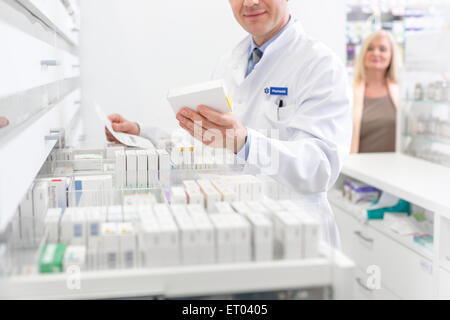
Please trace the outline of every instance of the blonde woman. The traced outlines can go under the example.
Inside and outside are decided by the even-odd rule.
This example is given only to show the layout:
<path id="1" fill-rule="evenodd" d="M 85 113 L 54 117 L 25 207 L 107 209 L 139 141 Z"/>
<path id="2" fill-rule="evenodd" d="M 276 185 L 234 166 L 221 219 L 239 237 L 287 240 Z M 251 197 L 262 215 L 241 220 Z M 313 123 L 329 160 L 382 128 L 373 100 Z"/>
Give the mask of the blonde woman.
<path id="1" fill-rule="evenodd" d="M 360 55 L 358 59 L 355 71 L 354 92 L 354 129 L 352 141 L 352 153 L 395 152 L 396 130 L 396 117 L 399 97 L 398 78 L 398 71 L 400 62 L 399 51 L 391 34 L 385 31 L 377 31 L 369 36 L 364 42 L 362 46 Z"/>

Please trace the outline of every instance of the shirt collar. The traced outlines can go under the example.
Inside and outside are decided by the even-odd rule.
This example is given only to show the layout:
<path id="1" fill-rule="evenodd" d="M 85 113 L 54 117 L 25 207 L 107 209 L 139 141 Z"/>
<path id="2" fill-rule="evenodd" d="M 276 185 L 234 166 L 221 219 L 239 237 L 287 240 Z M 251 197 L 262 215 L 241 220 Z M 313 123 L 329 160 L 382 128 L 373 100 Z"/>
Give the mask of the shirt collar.
<path id="1" fill-rule="evenodd" d="M 258 48 L 263 54 L 267 47 L 271 44 L 278 38 L 282 35 L 285 30 L 287 29 L 293 24 L 294 20 L 291 15 L 289 19 L 289 20 L 285 27 L 284 27 L 274 36 L 266 42 L 260 47 L 257 46 L 254 41 L 253 36 L 251 39 L 251 44 L 248 56 L 249 59 L 252 59 L 253 50 L 256 48 Z"/>

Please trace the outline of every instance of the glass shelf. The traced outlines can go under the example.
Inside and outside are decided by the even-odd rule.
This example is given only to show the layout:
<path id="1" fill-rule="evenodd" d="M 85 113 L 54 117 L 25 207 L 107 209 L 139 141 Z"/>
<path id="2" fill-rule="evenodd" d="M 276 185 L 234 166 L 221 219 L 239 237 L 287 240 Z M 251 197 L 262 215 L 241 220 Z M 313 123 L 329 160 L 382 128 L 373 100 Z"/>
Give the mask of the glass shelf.
<path id="1" fill-rule="evenodd" d="M 448 145 L 450 146 L 450 137 L 444 137 L 436 135 L 428 134 L 420 134 L 404 133 L 403 136 L 409 138 L 423 140 L 432 143 L 436 143 Z"/>
<path id="2" fill-rule="evenodd" d="M 450 107 L 450 101 L 438 101 L 426 99 L 422 100 L 408 99 L 403 99 L 404 102 L 409 104 L 426 105 L 433 105 L 431 106 L 440 105 L 445 105 L 449 107 Z"/>

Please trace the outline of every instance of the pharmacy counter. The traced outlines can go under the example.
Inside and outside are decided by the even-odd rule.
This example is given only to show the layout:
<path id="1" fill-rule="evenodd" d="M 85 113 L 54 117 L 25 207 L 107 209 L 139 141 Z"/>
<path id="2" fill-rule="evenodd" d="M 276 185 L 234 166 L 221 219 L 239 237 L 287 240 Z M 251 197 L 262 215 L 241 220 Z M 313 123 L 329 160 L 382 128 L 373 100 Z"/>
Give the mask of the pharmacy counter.
<path id="1" fill-rule="evenodd" d="M 393 278 L 388 282 L 385 277 L 387 287 L 391 288 L 399 298 L 449 298 L 450 274 L 447 267 L 450 260 L 449 232 L 450 228 L 450 199 L 449 194 L 450 168 L 398 153 L 388 153 L 384 154 L 365 154 L 351 155 L 345 163 L 340 181 L 350 178 L 372 186 L 418 206 L 431 213 L 433 217 L 432 250 L 428 251 L 422 249 L 417 244 L 396 235 L 385 228 L 382 221 L 372 221 L 368 223 L 361 223 L 354 215 L 362 210 L 344 199 L 339 199 L 338 191 L 331 192 L 329 196 L 337 217 L 343 240 L 344 252 L 354 259 L 359 268 L 366 269 L 368 260 L 372 259 L 373 264 L 381 264 L 388 260 L 387 256 L 391 254 L 393 261 L 399 261 L 394 265 L 386 266 L 385 275 L 392 270 L 407 280 L 403 285 L 395 285 L 398 281 Z M 366 248 L 361 249 L 355 249 L 355 241 L 366 242 Z M 366 257 L 358 263 L 358 258 L 364 256 Z M 400 264 L 404 267 L 403 271 L 398 268 Z M 394 248 L 398 249 L 396 253 L 392 253 Z M 413 284 L 417 290 L 412 289 Z"/>
<path id="2" fill-rule="evenodd" d="M 352 299 L 352 289 L 349 285 L 354 277 L 355 267 L 353 263 L 341 253 L 322 243 L 320 258 L 313 259 L 256 263 L 225 264 L 217 265 L 180 267 L 156 269 L 139 269 L 127 271 L 81 272 L 81 279 L 75 274 L 46 275 L 15 277 L 0 280 L 0 299 L 93 299 L 139 297 L 152 297 L 171 298 L 265 291 L 322 287 L 332 287 L 333 299 Z"/>
<path id="3" fill-rule="evenodd" d="M 450 218 L 450 199 L 449 194 L 450 168 L 442 166 L 401 154 L 387 153 L 385 154 L 365 154 L 351 155 L 346 162 L 342 172 L 345 175 L 371 185 L 379 189 L 416 204 L 426 209 L 440 214 Z"/>

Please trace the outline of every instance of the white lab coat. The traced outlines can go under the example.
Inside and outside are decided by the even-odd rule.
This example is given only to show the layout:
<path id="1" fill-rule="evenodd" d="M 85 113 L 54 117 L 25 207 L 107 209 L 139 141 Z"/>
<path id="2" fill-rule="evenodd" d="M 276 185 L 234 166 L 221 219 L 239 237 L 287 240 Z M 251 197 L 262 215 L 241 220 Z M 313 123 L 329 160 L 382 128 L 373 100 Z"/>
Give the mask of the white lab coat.
<path id="1" fill-rule="evenodd" d="M 249 164 L 259 167 L 262 173 L 273 175 L 277 180 L 303 195 L 303 199 L 314 208 L 324 224 L 324 238 L 334 245 L 339 246 L 339 239 L 334 220 L 334 216 L 328 202 L 326 193 L 336 182 L 343 165 L 344 160 L 350 151 L 352 128 L 351 89 L 348 83 L 345 67 L 338 57 L 322 44 L 312 39 L 305 34 L 300 22 L 296 21 L 266 49 L 262 58 L 249 75 L 245 77 L 251 40 L 250 36 L 245 39 L 231 52 L 221 59 L 213 75 L 213 79 L 224 79 L 233 100 L 234 112 L 248 129 L 251 141 L 248 160 Z M 272 96 L 265 93 L 265 88 L 280 87 L 288 88 L 288 97 Z M 268 130 L 279 130 L 279 137 L 269 136 Z M 284 107 L 278 111 L 279 98 L 284 100 Z M 258 132 L 263 128 L 267 132 Z"/>
<path id="2" fill-rule="evenodd" d="M 349 154 L 352 134 L 352 111 L 350 103 L 351 92 L 349 87 L 345 68 L 337 56 L 321 43 L 308 37 L 304 32 L 300 22 L 296 21 L 264 51 L 264 55 L 251 73 L 246 78 L 251 35 L 240 42 L 236 48 L 222 58 L 213 74 L 213 79 L 224 79 L 233 100 L 234 113 L 248 129 L 251 140 L 248 163 L 259 168 L 262 174 L 272 175 L 281 183 L 299 193 L 299 202 L 322 221 L 322 236 L 328 242 L 339 248 L 339 237 L 332 211 L 327 199 L 327 192 L 335 183 L 342 168 L 345 157 Z M 280 87 L 288 88 L 288 97 L 272 96 L 265 93 L 265 88 Z M 279 136 L 269 135 L 268 130 L 279 130 Z M 279 98 L 283 99 L 285 107 L 278 110 Z M 267 132 L 258 132 L 262 129 Z"/>

